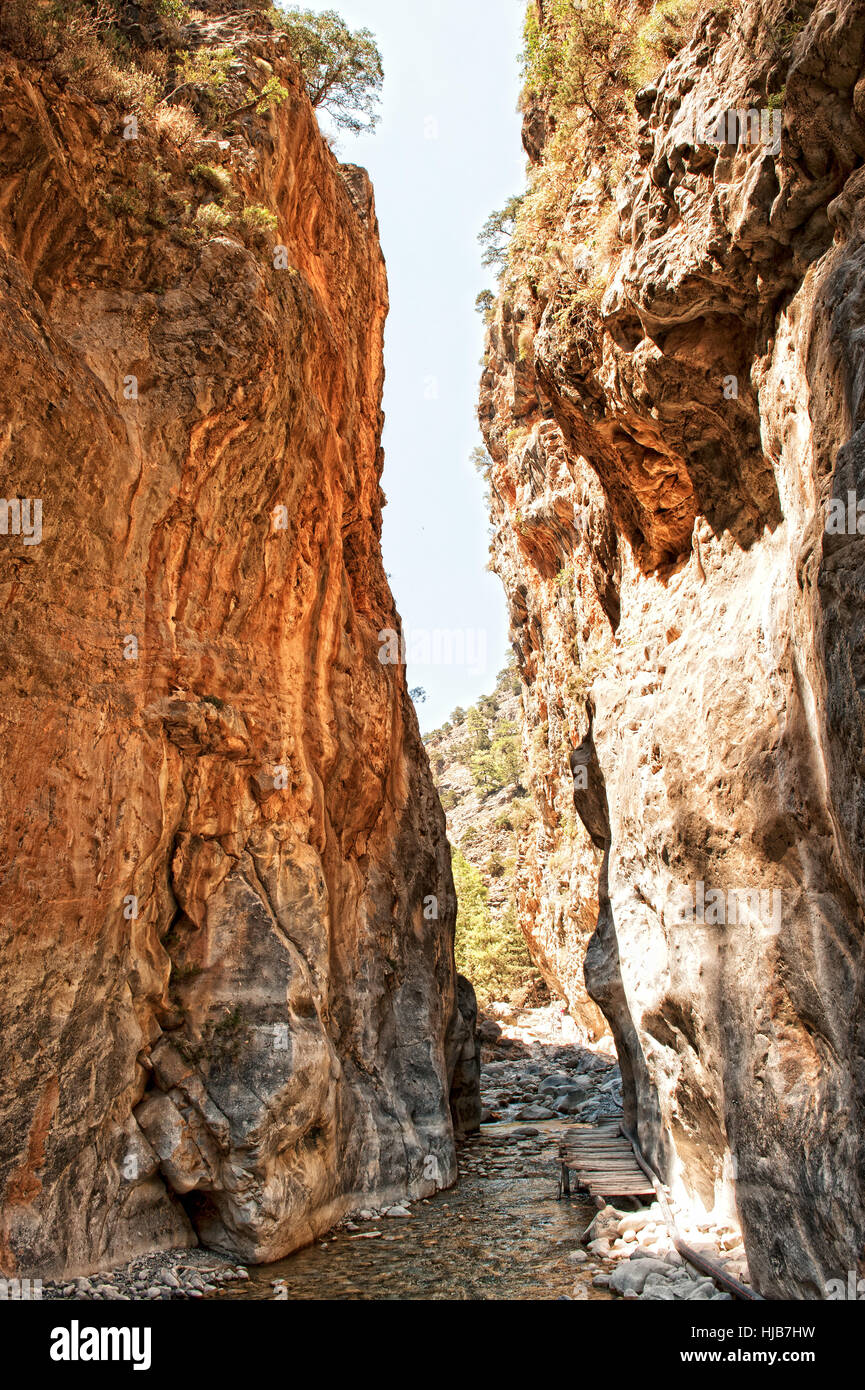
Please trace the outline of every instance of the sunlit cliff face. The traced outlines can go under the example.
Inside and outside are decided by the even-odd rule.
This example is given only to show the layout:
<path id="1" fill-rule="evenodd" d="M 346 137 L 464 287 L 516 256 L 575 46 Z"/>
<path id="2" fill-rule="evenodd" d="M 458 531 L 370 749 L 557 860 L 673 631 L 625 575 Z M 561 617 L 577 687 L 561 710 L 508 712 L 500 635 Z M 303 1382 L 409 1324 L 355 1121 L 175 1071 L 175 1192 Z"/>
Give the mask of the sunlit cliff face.
<path id="1" fill-rule="evenodd" d="M 400 665 L 379 663 L 377 632 L 399 625 L 380 559 L 382 330 L 388 299 L 371 189 L 363 171 L 339 166 L 320 135 L 312 109 L 267 22 L 249 15 L 195 21 L 191 38 L 236 53 L 224 100 L 245 110 L 244 120 L 175 137 L 176 117 L 141 116 L 133 139 L 116 100 L 93 101 L 6 52 L 0 147 L 6 490 L 41 503 L 41 532 L 2 534 L 4 768 L 0 1150 L 0 1266 L 7 1274 L 92 1269 L 154 1247 L 203 1241 L 252 1261 L 279 1257 L 327 1227 L 363 1195 L 420 1196 L 453 1182 L 456 1169 L 448 1090 L 471 1031 L 456 1007 L 452 941 L 455 906 L 444 825 Z M 262 110 L 255 95 L 273 73 L 286 95 Z M 214 214 L 213 169 L 229 191 Z"/>

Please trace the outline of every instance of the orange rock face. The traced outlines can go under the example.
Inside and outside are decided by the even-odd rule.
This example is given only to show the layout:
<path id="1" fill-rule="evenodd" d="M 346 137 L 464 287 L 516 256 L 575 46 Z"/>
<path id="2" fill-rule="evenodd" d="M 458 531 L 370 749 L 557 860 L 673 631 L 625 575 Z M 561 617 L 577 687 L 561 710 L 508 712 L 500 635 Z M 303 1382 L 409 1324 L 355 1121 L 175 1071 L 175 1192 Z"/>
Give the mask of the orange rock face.
<path id="1" fill-rule="evenodd" d="M 379 631 L 399 626 L 380 559 L 382 334 L 388 296 L 370 184 L 362 170 L 340 167 L 321 137 L 310 105 L 264 22 L 223 18 L 201 25 L 200 42 L 231 43 L 246 80 L 261 83 L 269 63 L 289 95 L 273 112 L 240 117 L 224 138 L 179 142 L 147 119 L 128 141 L 117 102 L 88 100 L 26 61 L 3 55 L 0 130 L 0 292 L 4 306 L 0 392 L 3 496 L 41 501 L 41 540 L 10 525 L 0 539 L 3 766 L 0 898 L 0 1268 L 7 1274 L 86 1270 L 152 1247 L 205 1241 L 251 1260 L 275 1259 L 301 1244 L 366 1195 L 425 1195 L 456 1176 L 447 1087 L 468 1032 L 456 1009 L 452 941 L 455 906 L 443 814 L 433 789 L 402 667 L 380 663 Z M 226 222 L 193 217 L 213 196 L 194 169 L 207 161 L 230 179 Z M 250 205 L 275 212 L 277 228 L 257 234 L 239 210 Z"/>

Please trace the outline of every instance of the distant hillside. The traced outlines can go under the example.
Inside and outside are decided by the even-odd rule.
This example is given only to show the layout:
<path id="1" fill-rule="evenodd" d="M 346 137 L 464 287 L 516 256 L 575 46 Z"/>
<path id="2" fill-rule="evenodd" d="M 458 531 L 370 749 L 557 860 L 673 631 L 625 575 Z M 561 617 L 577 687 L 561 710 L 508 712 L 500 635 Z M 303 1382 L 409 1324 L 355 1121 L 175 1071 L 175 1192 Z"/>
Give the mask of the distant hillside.
<path id="1" fill-rule="evenodd" d="M 525 766 L 521 745 L 521 710 L 520 681 L 514 664 L 509 664 L 498 676 L 494 691 L 467 710 L 457 707 L 443 726 L 424 737 L 436 784 L 446 813 L 459 906 L 456 939 L 457 967 L 472 980 L 482 1004 L 492 1000 L 546 998 L 546 987 L 531 961 L 518 921 L 514 883 L 519 838 L 537 814 L 524 782 Z"/>

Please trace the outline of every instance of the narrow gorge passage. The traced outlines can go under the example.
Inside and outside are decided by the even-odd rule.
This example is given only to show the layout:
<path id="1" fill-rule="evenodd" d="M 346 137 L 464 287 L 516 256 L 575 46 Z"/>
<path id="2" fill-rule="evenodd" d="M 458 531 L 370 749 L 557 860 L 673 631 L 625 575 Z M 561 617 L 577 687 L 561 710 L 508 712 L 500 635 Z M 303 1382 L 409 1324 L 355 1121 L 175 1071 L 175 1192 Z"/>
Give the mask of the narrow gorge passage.
<path id="1" fill-rule="evenodd" d="M 120 1359 L 100 1337 L 100 1303 L 217 1304 L 228 1328 L 248 1304 L 304 1301 L 550 1301 L 585 1304 L 608 1332 L 663 1311 L 677 1335 L 655 1351 L 674 1360 L 734 1326 L 736 1361 L 756 1359 L 761 1325 L 814 1340 L 794 1306 L 865 1299 L 865 551 L 865 0 L 527 0 L 511 30 L 491 0 L 408 9 L 396 0 L 346 0 L 346 13 L 249 0 L 2 0 L 0 41 L 0 1301 L 44 1302 L 53 1362 Z M 483 222 L 475 196 L 516 151 L 519 183 Z M 389 89 L 372 23 L 377 12 L 399 76 Z M 511 74 L 519 126 L 490 105 Z M 467 271 L 491 280 L 460 319 Z"/>
<path id="2" fill-rule="evenodd" d="M 591 1281 L 597 1269 L 587 1260 L 580 1238 L 597 1213 L 586 1197 L 560 1202 L 556 1187 L 558 1141 L 564 1126 L 544 1119 L 536 1123 L 492 1122 L 468 1137 L 458 1147 L 460 1179 L 455 1187 L 389 1217 L 363 1213 L 317 1245 L 277 1265 L 252 1270 L 249 1285 L 225 1284 L 223 1297 L 440 1300 L 610 1298 L 609 1292 Z M 565 1041 L 560 1026 L 541 1009 L 516 1014 L 523 1027 L 504 1029 L 503 1039 L 508 1060 L 491 1060 L 482 1071 L 484 1098 L 492 1102 L 505 1082 L 509 1099 L 525 1109 L 537 1101 L 539 1082 L 564 1066 L 577 1071 L 595 1056 Z"/>

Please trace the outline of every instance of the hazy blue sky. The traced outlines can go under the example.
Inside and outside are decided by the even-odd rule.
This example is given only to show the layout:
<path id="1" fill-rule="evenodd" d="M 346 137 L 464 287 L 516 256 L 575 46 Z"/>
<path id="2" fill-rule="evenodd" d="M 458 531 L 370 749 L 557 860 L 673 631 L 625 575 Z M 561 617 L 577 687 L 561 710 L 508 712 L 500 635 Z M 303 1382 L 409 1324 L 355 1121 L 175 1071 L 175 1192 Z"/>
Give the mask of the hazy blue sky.
<path id="1" fill-rule="evenodd" d="M 482 323 L 473 306 L 477 293 L 492 282 L 481 264 L 477 235 L 489 213 L 525 185 L 525 166 L 517 111 L 524 0 L 331 0 L 312 9 L 335 8 L 353 29 L 364 26 L 374 31 L 383 54 L 385 79 L 382 120 L 374 136 L 339 135 L 339 158 L 364 165 L 372 175 L 389 277 L 391 309 L 386 335 L 386 388 L 384 557 L 407 634 L 409 684 L 424 686 L 429 699 L 417 708 L 424 731 L 440 725 L 456 704 L 466 705 L 492 687 L 507 650 L 507 623 L 501 582 L 484 569 L 488 559 L 488 525 L 481 481 L 468 459 L 473 446 L 481 442 L 476 419 L 476 400 L 483 340 Z M 469 634 L 461 664 L 413 662 L 412 647 L 437 630 Z"/>

